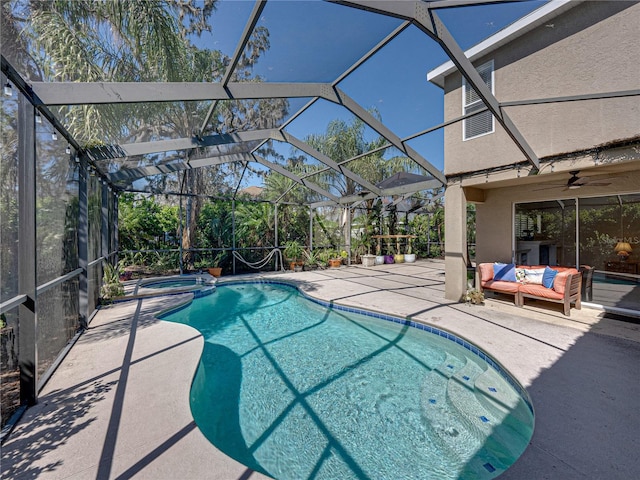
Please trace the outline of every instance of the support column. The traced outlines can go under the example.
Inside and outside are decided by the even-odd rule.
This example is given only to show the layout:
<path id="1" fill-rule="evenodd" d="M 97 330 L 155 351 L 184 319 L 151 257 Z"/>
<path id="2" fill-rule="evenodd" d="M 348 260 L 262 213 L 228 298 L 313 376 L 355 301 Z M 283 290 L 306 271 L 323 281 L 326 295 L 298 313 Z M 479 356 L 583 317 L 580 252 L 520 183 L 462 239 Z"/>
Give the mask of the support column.
<path id="1" fill-rule="evenodd" d="M 344 229 L 344 236 L 345 248 L 348 254 L 347 264 L 351 266 L 351 248 L 350 250 L 351 242 L 351 209 L 347 206 L 344 210 L 344 222 L 345 220 Z"/>
<path id="2" fill-rule="evenodd" d="M 184 273 L 183 256 L 182 237 L 183 239 L 183 203 L 182 186 L 181 188 L 179 200 L 179 240 L 178 244 L 179 250 L 179 272 L 181 276 Z M 186 176 L 186 172 L 182 174 Z M 178 173 L 178 180 L 179 178 L 179 171 Z M 184 182 L 184 176 L 183 177 Z"/>
<path id="3" fill-rule="evenodd" d="M 274 246 L 275 248 L 279 248 L 278 227 L 278 205 L 277 202 L 274 206 Z M 276 257 L 275 266 L 275 271 L 278 271 L 278 258 L 280 257 Z"/>
<path id="4" fill-rule="evenodd" d="M 119 202 L 117 193 L 115 191 L 111 192 L 111 196 L 113 204 L 113 235 L 112 240 L 113 242 L 112 247 L 115 254 L 115 261 L 118 262 L 119 261 L 119 257 L 118 253 L 119 249 Z"/>
<path id="5" fill-rule="evenodd" d="M 459 181 L 454 181 L 447 184 L 445 195 L 445 298 L 454 301 L 461 301 L 467 289 L 467 259 L 466 202 L 465 193 Z"/>
<path id="6" fill-rule="evenodd" d="M 19 294 L 27 296 L 27 300 L 18 307 L 19 320 L 18 339 L 19 343 L 20 397 L 21 405 L 33 405 L 37 402 L 38 366 L 37 353 L 37 308 L 36 289 L 37 285 L 36 268 L 36 157 L 35 134 L 35 111 L 33 106 L 23 95 L 19 93 L 18 120 L 18 188 L 19 222 L 18 237 L 19 241 L 18 274 L 18 282 Z"/>
<path id="7" fill-rule="evenodd" d="M 236 273 L 236 258 L 233 254 L 236 250 L 236 232 L 235 209 L 235 198 L 232 200 L 232 261 L 233 261 L 232 265 L 232 269 L 234 276 Z"/>
<path id="8" fill-rule="evenodd" d="M 100 256 L 105 257 L 108 261 L 114 265 L 118 264 L 110 257 L 109 226 L 109 199 L 108 190 L 106 185 L 102 180 L 100 184 L 101 188 L 101 249 L 102 251 Z"/>
<path id="9" fill-rule="evenodd" d="M 87 169 L 88 165 L 86 157 L 81 155 L 79 165 L 79 196 L 78 219 L 78 267 L 82 268 L 82 272 L 79 276 L 79 324 L 81 329 L 87 328 L 89 315 L 88 278 L 88 174 Z"/>
<path id="10" fill-rule="evenodd" d="M 309 247 L 310 253 L 313 249 L 313 208 L 309 207 Z"/>

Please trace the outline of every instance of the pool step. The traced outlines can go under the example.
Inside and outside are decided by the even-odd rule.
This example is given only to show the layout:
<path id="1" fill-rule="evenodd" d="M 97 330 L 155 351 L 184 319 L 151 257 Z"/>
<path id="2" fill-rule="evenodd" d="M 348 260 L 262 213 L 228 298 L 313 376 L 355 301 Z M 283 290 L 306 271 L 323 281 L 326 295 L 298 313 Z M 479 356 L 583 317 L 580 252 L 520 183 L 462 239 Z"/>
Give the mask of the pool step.
<path id="1" fill-rule="evenodd" d="M 483 367 L 472 358 L 466 357 L 464 365 L 454 373 L 454 374 L 451 378 L 456 380 L 469 389 L 474 391 L 476 381 L 486 370 L 487 367 Z"/>
<path id="2" fill-rule="evenodd" d="M 473 356 L 463 358 L 449 357 L 433 371 L 431 375 L 438 375 L 440 386 L 445 388 L 445 396 L 432 394 L 430 400 L 431 404 L 425 406 L 428 416 L 436 427 L 435 432 L 447 449 L 454 452 L 467 463 L 466 470 L 472 478 L 472 472 L 485 471 L 489 477 L 497 476 L 512 464 L 527 444 L 532 432 L 532 422 L 531 415 L 524 401 L 513 398 L 513 394 L 498 372 Z M 476 454 L 471 458 L 464 458 L 470 454 L 460 444 L 475 446 Z"/>
<path id="3" fill-rule="evenodd" d="M 441 448 L 465 463 L 468 459 L 470 444 L 473 451 L 480 448 L 484 439 L 465 417 L 460 415 L 452 405 L 447 393 L 452 382 L 460 383 L 455 377 L 462 372 L 463 375 L 476 375 L 467 364 L 467 359 L 447 354 L 445 360 L 425 377 L 422 388 L 422 412 L 425 418 L 431 426 L 436 439 Z M 465 396 L 472 402 L 477 402 L 472 389 L 463 388 Z"/>
<path id="4" fill-rule="evenodd" d="M 509 457 L 515 458 L 521 454 L 520 447 L 528 442 L 531 436 L 533 428 L 533 421 L 532 414 L 526 403 L 513 395 L 501 380 L 500 374 L 493 369 L 490 368 L 476 379 L 476 388 L 475 393 L 479 403 L 495 418 L 496 424 L 491 437 L 487 443 L 487 447 L 496 450 Z"/>
<path id="5" fill-rule="evenodd" d="M 453 376 L 449 380 L 447 384 L 447 401 L 457 412 L 470 435 L 477 439 L 479 443 L 483 442 L 486 436 L 491 435 L 492 425 L 495 420 L 492 415 L 478 400 L 476 396 L 473 380 L 485 372 L 482 367 L 472 359 L 467 358 L 464 366 Z"/>
<path id="6" fill-rule="evenodd" d="M 507 389 L 502 378 L 499 373 L 492 368 L 488 368 L 485 372 L 476 378 L 475 383 L 475 387 L 479 401 L 488 408 L 495 412 L 496 415 L 502 418 L 508 415 L 525 424 L 530 424 L 532 415 L 526 403 L 513 395 L 511 389 Z"/>
<path id="7" fill-rule="evenodd" d="M 466 363 L 466 359 L 458 357 L 449 353 L 446 353 L 445 361 L 436 367 L 437 371 L 447 378 L 450 378 L 463 368 Z"/>

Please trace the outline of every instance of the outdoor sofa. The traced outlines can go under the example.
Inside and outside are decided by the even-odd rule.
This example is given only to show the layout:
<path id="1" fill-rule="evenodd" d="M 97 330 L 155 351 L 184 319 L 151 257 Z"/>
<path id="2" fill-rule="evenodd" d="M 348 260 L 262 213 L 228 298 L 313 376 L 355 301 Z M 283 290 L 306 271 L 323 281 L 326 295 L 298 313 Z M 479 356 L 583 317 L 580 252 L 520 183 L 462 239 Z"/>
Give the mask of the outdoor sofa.
<path id="1" fill-rule="evenodd" d="M 514 295 L 515 305 L 520 307 L 524 306 L 524 298 L 531 298 L 563 304 L 565 315 L 570 316 L 570 307 L 573 302 L 577 310 L 581 309 L 582 274 L 579 270 L 569 267 L 547 266 L 517 266 L 513 264 L 495 263 L 480 263 L 478 266 L 481 289 Z"/>

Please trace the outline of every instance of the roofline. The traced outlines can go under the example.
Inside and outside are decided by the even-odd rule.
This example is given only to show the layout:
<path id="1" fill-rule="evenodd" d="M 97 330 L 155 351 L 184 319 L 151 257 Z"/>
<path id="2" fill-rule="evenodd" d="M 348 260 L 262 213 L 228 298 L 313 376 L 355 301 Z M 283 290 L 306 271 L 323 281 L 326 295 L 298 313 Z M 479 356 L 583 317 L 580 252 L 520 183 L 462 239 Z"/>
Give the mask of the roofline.
<path id="1" fill-rule="evenodd" d="M 467 50 L 464 54 L 472 61 L 487 54 L 512 41 L 551 19 L 583 2 L 574 0 L 552 0 L 541 7 L 533 11 Z M 427 80 L 444 89 L 444 79 L 449 75 L 457 70 L 452 60 L 448 61 L 427 73 Z"/>

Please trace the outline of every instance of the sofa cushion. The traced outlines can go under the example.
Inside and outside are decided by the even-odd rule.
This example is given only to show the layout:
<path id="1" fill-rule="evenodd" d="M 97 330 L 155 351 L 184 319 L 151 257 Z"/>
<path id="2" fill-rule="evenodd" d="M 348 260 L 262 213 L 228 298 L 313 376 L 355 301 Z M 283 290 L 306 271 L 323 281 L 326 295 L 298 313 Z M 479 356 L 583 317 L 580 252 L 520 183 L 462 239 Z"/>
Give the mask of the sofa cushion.
<path id="1" fill-rule="evenodd" d="M 542 285 L 543 276 L 546 268 L 537 268 L 535 269 L 524 269 L 525 278 L 523 283 L 528 284 L 533 284 Z"/>
<path id="2" fill-rule="evenodd" d="M 516 294 L 521 284 L 517 282 L 506 281 L 490 280 L 482 283 L 482 288 L 489 289 L 509 293 Z"/>
<path id="3" fill-rule="evenodd" d="M 542 285 L 532 284 L 526 284 L 520 286 L 520 292 L 537 296 L 543 298 L 548 298 L 550 299 L 559 300 L 563 298 L 563 294 L 561 294 L 552 289 L 547 288 Z"/>
<path id="4" fill-rule="evenodd" d="M 549 267 L 546 267 L 542 278 L 542 285 L 547 288 L 553 288 L 554 284 L 554 281 L 555 277 L 558 273 L 557 271 Z"/>
<path id="5" fill-rule="evenodd" d="M 494 272 L 492 263 L 481 263 L 480 265 L 479 263 L 480 276 L 481 282 L 484 282 L 492 280 Z"/>
<path id="6" fill-rule="evenodd" d="M 493 266 L 494 272 L 493 278 L 497 281 L 505 281 L 516 282 L 515 264 L 507 264 L 495 262 Z"/>
<path id="7" fill-rule="evenodd" d="M 565 286 L 568 275 L 579 273 L 577 269 L 568 267 L 570 268 L 557 269 L 558 273 L 554 280 L 553 290 L 562 295 L 564 295 L 565 291 Z"/>

